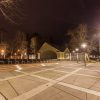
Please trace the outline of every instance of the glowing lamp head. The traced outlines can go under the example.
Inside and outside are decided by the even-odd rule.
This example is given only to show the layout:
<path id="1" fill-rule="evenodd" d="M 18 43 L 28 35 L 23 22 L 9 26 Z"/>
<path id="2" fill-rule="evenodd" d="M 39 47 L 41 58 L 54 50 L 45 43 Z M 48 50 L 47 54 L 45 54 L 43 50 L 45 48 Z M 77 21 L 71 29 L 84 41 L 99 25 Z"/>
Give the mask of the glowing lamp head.
<path id="1" fill-rule="evenodd" d="M 74 50 L 78 52 L 80 50 L 77 48 Z"/>
<path id="2" fill-rule="evenodd" d="M 2 53 L 4 53 L 6 51 L 2 49 L 1 52 Z"/>
<path id="3" fill-rule="evenodd" d="M 86 48 L 87 46 L 86 42 L 85 44 L 84 42 L 81 46 L 82 48 Z"/>
<path id="4" fill-rule="evenodd" d="M 74 49 L 72 52 L 75 53 Z"/>
<path id="5" fill-rule="evenodd" d="M 17 51 L 18 52 L 20 52 L 19 48 Z"/>
<path id="6" fill-rule="evenodd" d="M 14 53 L 15 56 L 18 54 Z"/>

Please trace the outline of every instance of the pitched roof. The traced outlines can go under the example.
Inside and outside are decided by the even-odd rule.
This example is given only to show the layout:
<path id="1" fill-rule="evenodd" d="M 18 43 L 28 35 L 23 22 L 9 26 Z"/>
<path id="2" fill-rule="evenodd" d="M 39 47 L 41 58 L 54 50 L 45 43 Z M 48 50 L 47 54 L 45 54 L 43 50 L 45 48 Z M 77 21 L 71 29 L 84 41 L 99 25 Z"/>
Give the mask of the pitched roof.
<path id="1" fill-rule="evenodd" d="M 46 42 L 41 46 L 41 47 L 38 52 L 41 52 L 47 50 L 51 50 L 56 52 L 60 52 L 61 51 L 57 49 L 51 45 Z"/>
<path id="2" fill-rule="evenodd" d="M 66 52 L 70 53 L 69 49 L 67 48 L 63 51 Z"/>

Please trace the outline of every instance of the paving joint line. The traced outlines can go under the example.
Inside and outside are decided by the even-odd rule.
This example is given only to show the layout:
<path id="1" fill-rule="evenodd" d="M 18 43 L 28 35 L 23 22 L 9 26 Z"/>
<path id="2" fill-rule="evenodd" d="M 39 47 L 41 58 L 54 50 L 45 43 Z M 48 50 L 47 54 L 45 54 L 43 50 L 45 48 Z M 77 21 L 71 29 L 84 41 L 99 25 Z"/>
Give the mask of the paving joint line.
<path id="1" fill-rule="evenodd" d="M 77 73 L 73 73 L 76 75 L 85 76 L 95 78 L 100 79 L 100 77 L 95 76 L 91 75 L 81 74 Z M 58 70 L 54 70 L 54 71 L 66 73 L 66 74 L 71 72 L 62 71 Z"/>
<path id="2" fill-rule="evenodd" d="M 28 98 L 23 100 L 26 100 L 36 95 L 37 94 L 39 94 L 41 92 L 54 85 L 57 84 L 67 87 L 81 91 L 87 93 L 92 94 L 98 96 L 100 96 L 100 92 L 99 92 L 92 90 L 84 88 L 69 84 L 61 82 L 61 80 L 66 79 L 64 78 L 68 77 L 73 74 L 82 69 L 79 69 L 74 71 L 70 73 L 68 74 L 70 75 L 65 75 L 62 77 L 55 80 L 41 77 L 42 76 L 34 75 L 31 76 L 35 76 L 41 78 L 39 79 L 44 79 L 50 82 L 47 82 L 49 83 L 40 86 L 35 89 L 32 90 L 28 92 L 24 93 L 21 95 L 11 100 L 18 100 L 19 97 L 19 100 L 20 100 L 24 97 Z M 24 74 L 31 75 L 31 74 L 24 73 Z M 39 89 L 39 91 L 35 91 L 38 90 Z M 36 93 L 33 92 L 34 90 L 35 92 Z"/>
<path id="3" fill-rule="evenodd" d="M 56 80 L 59 81 L 60 81 L 72 75 L 82 69 L 83 68 L 80 68 L 76 70 L 71 72 L 68 74 L 61 77 Z"/>
<path id="4" fill-rule="evenodd" d="M 37 75 L 32 75 L 33 76 L 39 77 L 40 79 L 44 79 L 50 82 L 47 83 L 48 84 L 42 85 L 36 88 L 36 90 L 34 89 L 28 92 L 24 93 L 21 95 L 17 97 L 15 99 L 12 99 L 12 100 L 18 100 L 17 98 L 19 98 L 19 100 L 21 100 L 21 98 L 24 96 L 24 97 L 26 97 L 27 99 L 24 100 L 26 100 L 32 97 L 32 96 L 35 96 L 36 94 L 38 94 L 43 91 L 46 90 L 48 88 L 58 83 L 59 81 L 63 80 L 65 77 L 68 77 L 74 73 L 75 73 L 80 70 L 81 68 L 80 68 L 70 73 L 69 75 L 65 75 L 60 78 L 59 78 L 55 80 L 52 79 L 45 78 Z M 21 72 L 21 73 L 24 73 L 25 75 L 30 75 L 31 76 L 31 74 L 28 74 L 24 72 Z M 36 90 L 39 90 L 36 92 Z M 33 91 L 35 91 L 35 93 Z M 33 93 L 35 94 L 33 95 Z M 40 89 L 37 89 L 40 88 Z M 43 89 L 41 90 L 41 89 Z"/>
<path id="5" fill-rule="evenodd" d="M 98 80 L 87 89 L 89 89 L 93 87 L 94 85 L 100 81 L 100 79 Z"/>
<path id="6" fill-rule="evenodd" d="M 23 94 L 16 97 L 10 100 L 24 100 L 22 99 L 26 100 L 36 95 L 50 87 L 54 85 L 54 83 L 49 82 L 36 88 L 24 93 Z"/>
<path id="7" fill-rule="evenodd" d="M 96 70 L 89 69 L 85 69 L 83 70 L 87 70 L 95 72 L 99 72 L 100 74 L 100 71 Z"/>
<path id="8" fill-rule="evenodd" d="M 70 93 L 65 91 L 62 89 L 58 88 L 55 86 L 53 86 L 53 87 L 62 91 L 65 93 L 69 94 L 79 99 L 80 100 L 82 99 L 78 97 L 73 95 L 73 94 Z"/>
<path id="9" fill-rule="evenodd" d="M 100 92 L 99 92 L 89 89 L 77 86 L 74 85 L 61 82 L 60 82 L 57 84 L 67 87 L 77 90 L 78 90 L 82 92 L 88 93 L 93 95 L 98 96 L 100 97 Z"/>
<path id="10" fill-rule="evenodd" d="M 22 77 L 26 75 L 23 73 L 23 75 L 18 75 L 10 77 L 4 79 L 0 79 L 0 82 L 9 80 Z M 56 68 L 53 68 L 49 69 L 45 68 L 45 69 L 40 70 L 42 71 L 31 72 L 31 74 L 35 74 L 41 72 L 47 71 L 48 70 L 52 70 Z M 15 72 L 19 72 L 21 71 L 15 70 Z M 13 75 L 12 72 L 11 74 Z"/>
<path id="11" fill-rule="evenodd" d="M 57 80 L 53 80 L 51 79 L 49 80 L 50 82 L 44 85 L 44 86 L 48 86 L 48 85 L 50 83 L 50 84 L 53 84 L 50 87 L 53 86 L 54 84 L 59 84 L 59 82 L 62 83 L 60 81 L 63 80 L 64 78 L 69 77 L 71 75 L 75 74 L 76 72 L 73 71 L 73 72 L 70 72 L 69 75 L 64 75 L 64 77 L 60 77 L 60 78 L 58 78 Z M 38 75 L 32 75 L 32 76 L 36 76 L 37 77 Z M 29 75 L 29 74 L 26 74 L 24 73 L 25 75 L 24 75 L 25 76 L 25 75 Z M 52 69 L 47 69 L 47 70 L 52 70 Z M 45 78 L 45 80 L 49 78 Z M 41 76 L 40 76 L 40 79 L 41 79 Z M 43 91 L 46 89 L 43 89 Z M 93 90 L 90 90 L 90 91 L 93 91 Z M 98 93 L 98 92 L 94 91 L 95 92 Z M 27 95 L 27 92 L 26 92 L 26 95 Z M 42 70 L 43 72 L 44 70 Z M 39 88 L 38 87 L 36 89 Z M 32 94 L 31 96 L 33 96 Z M 52 68 L 55 69 L 55 68 Z M 48 87 L 47 87 L 46 90 Z M 17 99 L 14 99 L 17 100 Z M 58 68 L 58 67 L 57 67 Z M 81 68 L 82 69 L 82 68 Z M 34 73 L 34 72 L 33 72 Z M 65 76 L 66 76 L 66 77 Z M 63 82 L 62 82 L 63 83 Z M 66 84 L 66 83 L 65 83 Z M 67 84 L 68 85 L 68 84 Z M 41 86 L 40 86 L 41 87 Z M 80 87 L 81 88 L 81 87 Z M 34 90 L 34 89 L 33 89 Z M 29 92 L 30 92 L 30 91 Z M 86 93 L 87 93 L 87 92 Z M 100 92 L 99 92 L 100 93 Z M 38 94 L 38 93 L 37 93 Z M 23 95 L 23 94 L 22 94 Z M 21 100 L 21 99 L 20 99 Z"/>
<path id="12" fill-rule="evenodd" d="M 4 96 L 4 94 L 0 92 L 1 95 L 3 100 L 8 100 L 7 97 Z"/>
<path id="13" fill-rule="evenodd" d="M 10 82 L 10 81 L 7 80 L 8 83 L 15 92 L 18 97 L 19 94 L 14 87 Z"/>
<path id="14" fill-rule="evenodd" d="M 18 78 L 25 76 L 24 73 L 23 75 L 13 76 L 8 78 L 2 79 L 0 79 L 0 83 L 1 82 L 13 79 Z"/>

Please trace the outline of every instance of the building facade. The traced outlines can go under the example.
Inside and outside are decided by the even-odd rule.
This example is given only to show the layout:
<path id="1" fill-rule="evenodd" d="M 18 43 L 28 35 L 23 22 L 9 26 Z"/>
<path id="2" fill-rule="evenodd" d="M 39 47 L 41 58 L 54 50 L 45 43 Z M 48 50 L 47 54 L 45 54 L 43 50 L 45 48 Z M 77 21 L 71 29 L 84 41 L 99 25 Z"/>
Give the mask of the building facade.
<path id="1" fill-rule="evenodd" d="M 40 55 L 40 59 L 43 60 L 52 59 L 65 60 L 63 59 L 69 60 L 70 59 L 69 55 L 70 57 L 70 52 L 68 48 L 67 48 L 63 51 L 59 50 L 53 46 L 49 44 L 46 42 L 41 46 L 41 47 L 38 52 Z"/>

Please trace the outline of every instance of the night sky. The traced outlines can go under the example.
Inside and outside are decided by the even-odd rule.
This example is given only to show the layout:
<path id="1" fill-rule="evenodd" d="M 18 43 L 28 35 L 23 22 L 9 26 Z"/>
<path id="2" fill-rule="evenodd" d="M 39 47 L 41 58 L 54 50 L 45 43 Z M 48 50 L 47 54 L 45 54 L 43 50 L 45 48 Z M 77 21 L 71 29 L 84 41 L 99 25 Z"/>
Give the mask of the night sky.
<path id="1" fill-rule="evenodd" d="M 44 37 L 53 37 L 57 36 L 56 39 L 57 40 L 61 39 L 62 41 L 65 36 L 65 34 L 68 30 L 69 29 L 75 26 L 76 26 L 81 23 L 84 24 L 86 24 L 91 27 L 98 27 L 99 29 L 100 23 L 100 0 L 22 0 L 18 3 L 20 3 L 19 9 L 22 14 L 20 17 L 16 16 L 12 17 L 11 15 L 11 18 L 18 24 L 11 23 L 9 20 L 5 19 L 1 12 L 0 13 L 0 28 L 6 31 L 9 36 L 10 37 L 14 35 L 17 30 L 20 30 L 25 32 L 29 34 L 36 32 L 37 32 L 43 36 Z M 17 12 L 11 11 L 6 13 L 9 15 Z M 12 8 L 13 10 L 13 7 Z"/>

